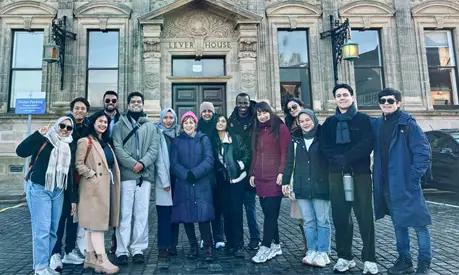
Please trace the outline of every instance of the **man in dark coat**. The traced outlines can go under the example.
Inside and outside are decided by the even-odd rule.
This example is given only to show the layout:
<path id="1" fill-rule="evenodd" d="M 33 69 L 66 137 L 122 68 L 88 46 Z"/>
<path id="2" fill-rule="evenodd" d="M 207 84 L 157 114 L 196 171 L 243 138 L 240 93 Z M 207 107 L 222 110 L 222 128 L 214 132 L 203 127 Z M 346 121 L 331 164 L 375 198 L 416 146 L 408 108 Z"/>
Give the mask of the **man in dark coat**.
<path id="1" fill-rule="evenodd" d="M 238 135 L 242 138 L 244 143 L 250 145 L 252 140 L 251 136 L 256 117 L 256 113 L 254 109 L 256 102 L 250 99 L 249 95 L 245 93 L 239 93 L 236 98 L 236 106 L 229 119 L 230 127 L 234 133 Z M 256 208 L 256 188 L 250 186 L 250 184 L 246 184 L 244 193 L 244 198 L 243 202 L 245 207 L 246 215 L 250 236 L 250 241 L 248 245 L 248 249 L 254 250 L 258 249 L 260 244 L 260 232 L 257 221 Z M 247 171 L 250 171 L 250 167 L 247 167 Z M 250 159 L 248 163 L 252 163 Z"/>
<path id="2" fill-rule="evenodd" d="M 106 91 L 103 97 L 104 111 L 107 115 L 109 115 L 111 119 L 110 120 L 109 130 L 110 136 L 111 138 L 114 125 L 118 122 L 120 118 L 120 114 L 118 110 L 119 103 L 118 98 L 118 94 L 114 91 L 109 91 L 111 90 L 107 91 Z"/>
<path id="3" fill-rule="evenodd" d="M 373 148 L 373 135 L 369 116 L 357 111 L 353 89 L 348 84 L 339 84 L 334 87 L 333 92 L 337 105 L 336 114 L 326 119 L 322 128 L 321 148 L 329 164 L 330 199 L 332 208 L 332 216 L 335 229 L 336 247 L 339 260 L 333 269 L 339 272 L 344 272 L 355 266 L 352 253 L 353 225 L 351 214 L 352 207 L 358 222 L 361 238 L 363 243 L 362 258 L 364 265 L 364 274 L 378 274 L 378 269 L 376 262 L 374 225 L 371 194 L 372 190 L 370 168 L 370 155 Z M 343 174 L 351 174 L 354 180 L 354 201 L 346 201 L 343 180 Z"/>
<path id="4" fill-rule="evenodd" d="M 383 116 L 373 121 L 373 130 L 375 138 L 374 149 L 374 167 L 373 171 L 375 219 L 382 219 L 386 214 L 391 215 L 395 230 L 397 250 L 400 255 L 394 266 L 388 269 L 388 274 L 402 274 L 414 272 L 413 264 L 411 259 L 409 242 L 410 238 L 408 228 L 413 227 L 417 233 L 419 247 L 418 264 L 416 274 L 428 274 L 430 269 L 431 256 L 430 235 L 427 226 L 431 224 L 431 219 L 422 191 L 420 181 L 428 168 L 431 158 L 430 145 L 425 135 L 411 115 L 400 110 L 402 98 L 400 91 L 388 88 L 381 91 L 378 95 L 380 108 L 383 112 Z"/>

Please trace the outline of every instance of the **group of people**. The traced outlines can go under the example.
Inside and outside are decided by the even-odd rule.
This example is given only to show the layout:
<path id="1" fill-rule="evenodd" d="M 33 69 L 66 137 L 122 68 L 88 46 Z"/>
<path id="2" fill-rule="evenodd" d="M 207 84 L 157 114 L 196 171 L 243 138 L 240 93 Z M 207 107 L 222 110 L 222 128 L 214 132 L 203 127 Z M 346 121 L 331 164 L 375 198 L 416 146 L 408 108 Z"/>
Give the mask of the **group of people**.
<path id="1" fill-rule="evenodd" d="M 116 255 L 116 265 L 127 265 L 131 256 L 133 263 L 145 263 L 143 252 L 148 248 L 148 222 L 150 195 L 153 184 L 157 214 L 158 265 L 167 269 L 170 257 L 177 255 L 179 224 L 183 224 L 190 246 L 189 259 L 198 259 L 200 245 L 194 229 L 198 224 L 205 261 L 214 261 L 214 249 L 223 248 L 228 255 L 244 259 L 243 209 L 245 205 L 250 236 L 249 249 L 259 249 L 251 261 L 263 263 L 281 254 L 278 220 L 283 196 L 288 196 L 292 202 L 291 216 L 299 220 L 304 238 L 303 264 L 324 267 L 330 263 L 330 205 L 335 231 L 338 258 L 334 271 L 345 272 L 355 266 L 352 253 L 353 225 L 351 214 L 353 208 L 358 222 L 363 244 L 362 255 L 365 275 L 379 273 L 376 262 L 372 191 L 376 220 L 390 214 L 394 225 L 399 256 L 389 274 L 415 273 L 411 258 L 408 227 L 414 227 L 418 236 L 419 254 L 416 274 L 429 274 L 431 257 L 429 227 L 431 220 L 420 186 L 420 180 L 428 168 L 431 159 L 429 143 L 412 116 L 400 110 L 402 99 L 400 91 L 386 88 L 379 93 L 379 103 L 384 116 L 375 120 L 357 111 L 353 89 L 349 85 L 339 84 L 332 90 L 337 104 L 336 113 L 320 125 L 317 116 L 298 99 L 290 98 L 285 107 L 285 122 L 275 114 L 267 102 L 253 102 L 247 93 L 237 95 L 235 108 L 230 117 L 216 113 L 212 102 L 202 102 L 199 117 L 189 110 L 179 118 L 171 107 L 161 110 L 159 122 L 153 122 L 143 113 L 144 96 L 137 92 L 127 95 L 128 111 L 122 115 L 118 110 L 118 95 L 111 90 L 104 94 L 105 109 L 87 118 L 90 106 L 86 99 L 78 98 L 71 102 L 71 115 L 59 118 L 52 127 L 45 126 L 24 140 L 15 150 L 20 157 L 33 157 L 27 176 L 28 183 L 27 200 L 31 215 L 35 274 L 57 274 L 63 267 L 62 263 L 81 264 L 96 271 L 111 274 L 119 272 L 119 267 L 110 262 L 105 251 L 104 234 L 111 227 L 115 229 L 112 238 L 112 250 Z M 263 237 L 261 241 L 256 216 L 255 196 L 258 195 L 263 214 Z M 353 201 L 348 200 L 342 179 L 345 174 L 353 178 Z M 61 252 L 64 226 L 66 230 L 64 258 Z M 374 168 L 370 171 L 370 153 L 374 151 Z M 81 252 L 75 249 L 78 235 Z"/>

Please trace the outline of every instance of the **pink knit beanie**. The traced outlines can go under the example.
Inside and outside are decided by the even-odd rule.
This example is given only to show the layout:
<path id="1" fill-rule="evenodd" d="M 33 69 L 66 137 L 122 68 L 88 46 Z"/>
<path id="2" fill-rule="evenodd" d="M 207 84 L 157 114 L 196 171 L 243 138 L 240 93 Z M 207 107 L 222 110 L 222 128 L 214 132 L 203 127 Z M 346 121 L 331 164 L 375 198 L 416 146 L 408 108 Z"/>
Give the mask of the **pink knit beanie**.
<path id="1" fill-rule="evenodd" d="M 180 125 L 182 125 L 184 120 L 188 117 L 192 117 L 196 124 L 198 124 L 198 120 L 196 115 L 191 111 L 187 111 L 186 113 L 182 115 L 180 122 Z"/>

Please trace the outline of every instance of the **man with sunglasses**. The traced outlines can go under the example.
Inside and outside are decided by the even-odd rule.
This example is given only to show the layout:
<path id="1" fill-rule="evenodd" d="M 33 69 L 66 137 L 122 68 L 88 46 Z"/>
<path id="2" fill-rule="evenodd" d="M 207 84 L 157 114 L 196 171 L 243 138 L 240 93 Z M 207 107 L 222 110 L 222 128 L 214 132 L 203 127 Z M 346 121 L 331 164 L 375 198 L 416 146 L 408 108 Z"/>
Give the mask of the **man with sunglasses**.
<path id="1" fill-rule="evenodd" d="M 119 104 L 118 99 L 118 94 L 114 91 L 112 91 L 108 90 L 110 91 L 106 91 L 103 97 L 104 108 L 105 113 L 110 116 L 111 120 L 110 119 L 109 132 L 111 138 L 112 134 L 112 133 L 114 125 L 119 121 L 120 115 L 118 108 Z"/>
<path id="2" fill-rule="evenodd" d="M 400 110 L 402 99 L 401 93 L 395 89 L 387 88 L 378 93 L 379 106 L 383 113 L 382 117 L 373 121 L 373 132 L 375 136 L 373 178 L 374 187 L 373 191 L 375 218 L 380 219 L 387 215 L 391 216 L 395 231 L 397 249 L 399 256 L 394 266 L 388 269 L 388 274 L 399 274 L 414 273 L 413 263 L 410 252 L 410 237 L 408 228 L 412 227 L 416 231 L 419 250 L 416 274 L 429 274 L 431 259 L 430 235 L 428 227 L 432 222 L 421 188 L 421 178 L 428 169 L 431 159 L 430 145 L 425 135 L 412 116 L 405 112 Z"/>
<path id="3" fill-rule="evenodd" d="M 64 264 L 73 264 L 77 265 L 85 263 L 81 251 L 85 251 L 80 246 L 80 253 L 76 248 L 78 228 L 78 223 L 73 223 L 73 216 L 70 215 L 71 211 L 70 210 L 77 201 L 77 197 L 78 191 L 67 188 L 64 193 L 64 198 L 63 211 L 59 223 L 57 233 L 57 240 L 53 250 L 50 262 L 50 267 L 55 270 L 62 270 Z M 72 136 L 73 140 L 70 145 L 72 158 L 69 175 L 75 182 L 76 169 L 75 166 L 75 153 L 78 139 L 85 137 L 89 134 L 89 123 L 87 119 L 88 113 L 90 106 L 89 102 L 84 98 L 75 98 L 70 104 L 70 108 L 71 112 L 68 116 L 72 119 L 74 127 L 64 125 L 59 125 L 59 127 L 66 127 L 69 132 L 69 127 L 73 128 Z M 65 242 L 65 254 L 62 259 L 62 242 L 64 234 L 64 230 L 66 235 Z M 78 188 L 78 184 L 73 184 L 75 190 Z M 85 245 L 84 240 L 77 243 Z"/>

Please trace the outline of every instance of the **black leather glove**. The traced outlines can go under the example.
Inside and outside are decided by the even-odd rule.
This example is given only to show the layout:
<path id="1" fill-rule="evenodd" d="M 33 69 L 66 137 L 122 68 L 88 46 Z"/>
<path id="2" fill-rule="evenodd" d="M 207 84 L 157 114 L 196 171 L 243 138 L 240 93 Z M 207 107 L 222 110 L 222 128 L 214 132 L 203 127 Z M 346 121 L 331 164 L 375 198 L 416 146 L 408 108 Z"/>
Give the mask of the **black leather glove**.
<path id="1" fill-rule="evenodd" d="M 345 168 L 348 164 L 346 159 L 344 155 L 339 155 L 335 157 L 334 163 L 335 165 L 340 167 L 341 168 Z"/>
<path id="2" fill-rule="evenodd" d="M 196 178 L 192 172 L 190 171 L 188 171 L 186 180 L 191 183 L 192 183 L 196 182 Z"/>

